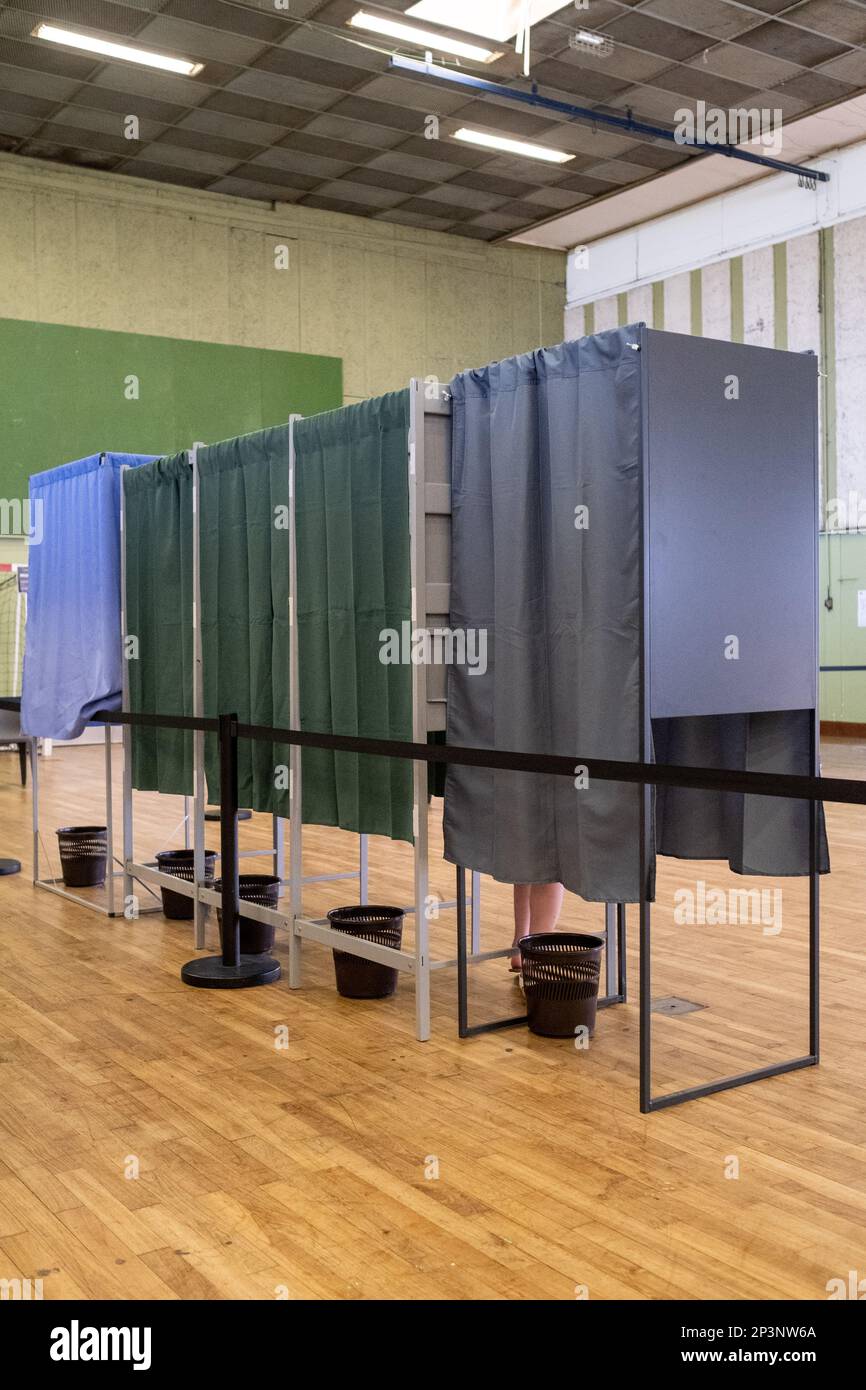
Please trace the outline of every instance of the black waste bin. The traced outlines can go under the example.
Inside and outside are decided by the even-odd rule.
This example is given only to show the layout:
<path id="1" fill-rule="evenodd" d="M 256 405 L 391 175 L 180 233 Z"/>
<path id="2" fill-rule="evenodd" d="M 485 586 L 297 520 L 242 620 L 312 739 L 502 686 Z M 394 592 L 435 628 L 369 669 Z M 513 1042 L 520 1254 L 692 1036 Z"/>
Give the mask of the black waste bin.
<path id="1" fill-rule="evenodd" d="M 280 877 L 271 875 L 241 874 L 239 878 L 239 897 L 242 902 L 247 901 L 275 909 L 279 907 Z M 240 914 L 240 954 L 245 955 L 266 954 L 273 948 L 276 928 Z M 213 886 L 215 892 L 221 892 L 221 880 L 216 880 Z M 217 917 L 222 932 L 222 913 L 218 908 Z"/>
<path id="2" fill-rule="evenodd" d="M 591 1036 L 595 1026 L 603 939 L 595 935 L 561 932 L 534 934 L 521 938 L 519 944 L 522 960 L 522 973 L 529 1029 L 538 1035 L 552 1037 L 573 1037 L 578 1026 L 586 1026 Z"/>
<path id="3" fill-rule="evenodd" d="M 157 853 L 156 860 L 159 871 L 193 883 L 195 874 L 194 861 L 194 849 L 177 849 Z M 163 912 L 166 917 L 173 920 L 191 920 L 194 916 L 194 899 L 166 888 L 161 888 Z M 212 886 L 216 855 L 214 851 L 204 851 L 205 885 Z"/>
<path id="4" fill-rule="evenodd" d="M 84 887 L 103 886 L 105 882 L 107 861 L 107 826 L 79 826 L 58 828 L 57 832 L 63 881 L 66 887 Z"/>
<path id="5" fill-rule="evenodd" d="M 333 928 L 352 936 L 396 949 L 401 946 L 404 915 L 403 910 L 388 906 L 366 904 L 335 909 L 328 913 L 328 920 Z M 396 991 L 398 971 L 393 967 L 334 949 L 333 953 L 337 990 L 342 997 L 357 999 L 376 999 L 389 997 Z"/>

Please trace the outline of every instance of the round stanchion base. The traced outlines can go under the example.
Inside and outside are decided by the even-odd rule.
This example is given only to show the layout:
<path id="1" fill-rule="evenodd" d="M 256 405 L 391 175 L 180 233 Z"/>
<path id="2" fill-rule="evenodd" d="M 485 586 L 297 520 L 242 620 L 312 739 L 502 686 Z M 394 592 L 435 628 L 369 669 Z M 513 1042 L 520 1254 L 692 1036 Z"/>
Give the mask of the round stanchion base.
<path id="1" fill-rule="evenodd" d="M 21 871 L 21 864 L 19 860 L 8 858 L 2 858 L 0 861 L 0 876 L 7 876 L 16 874 Z"/>
<path id="2" fill-rule="evenodd" d="M 200 957 L 187 962 L 181 969 L 181 980 L 190 986 L 202 988 L 243 988 L 269 984 L 279 979 L 281 971 L 280 963 L 268 955 L 241 955 L 238 966 L 225 966 L 221 956 Z"/>
<path id="3" fill-rule="evenodd" d="M 220 820 L 221 816 L 221 812 L 219 806 L 206 806 L 204 813 L 204 820 L 211 822 L 216 822 Z M 240 809 L 237 813 L 237 817 L 238 821 L 245 821 L 251 819 L 252 815 L 252 811 L 248 809 Z"/>

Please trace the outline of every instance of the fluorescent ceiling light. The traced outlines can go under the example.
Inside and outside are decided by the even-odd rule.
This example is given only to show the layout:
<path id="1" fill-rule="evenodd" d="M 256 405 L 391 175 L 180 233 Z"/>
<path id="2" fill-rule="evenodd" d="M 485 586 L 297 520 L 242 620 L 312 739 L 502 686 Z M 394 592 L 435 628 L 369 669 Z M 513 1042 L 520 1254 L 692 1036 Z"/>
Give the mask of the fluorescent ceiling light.
<path id="1" fill-rule="evenodd" d="M 574 37 L 582 43 L 592 46 L 596 46 L 603 47 L 606 41 L 606 36 L 584 30 L 579 30 Z"/>
<path id="2" fill-rule="evenodd" d="M 33 35 L 38 38 L 109 58 L 123 60 L 188 76 L 195 76 L 203 70 L 202 63 L 167 56 L 83 34 L 76 33 L 50 24 L 41 23 L 33 31 Z"/>
<path id="3" fill-rule="evenodd" d="M 419 0 L 406 11 L 406 15 L 462 31 L 481 35 L 500 42 L 513 37 L 525 26 L 528 8 L 530 21 L 533 25 L 565 7 L 562 0 L 526 0 Z"/>
<path id="4" fill-rule="evenodd" d="M 503 55 L 483 47 L 440 35 L 431 31 L 404 24 L 359 10 L 348 22 L 351 26 L 367 30 L 416 45 L 424 49 L 448 53 L 471 60 L 487 63 Z"/>
<path id="5" fill-rule="evenodd" d="M 571 161 L 575 156 L 555 149 L 466 128 L 462 128 L 455 132 L 454 138 L 479 146 L 553 163 L 563 163 Z"/>

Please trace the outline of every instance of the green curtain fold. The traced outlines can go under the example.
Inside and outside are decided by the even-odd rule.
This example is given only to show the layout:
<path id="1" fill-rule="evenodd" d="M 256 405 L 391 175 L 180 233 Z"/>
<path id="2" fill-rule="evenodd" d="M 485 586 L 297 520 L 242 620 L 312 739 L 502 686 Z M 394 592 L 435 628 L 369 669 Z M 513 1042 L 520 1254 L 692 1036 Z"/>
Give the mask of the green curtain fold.
<path id="1" fill-rule="evenodd" d="M 299 672 L 301 728 L 308 731 L 408 740 L 412 737 L 411 665 L 385 665 L 380 659 L 383 629 L 399 631 L 411 615 L 407 456 L 409 396 L 404 390 L 295 423 Z M 303 756 L 303 821 L 412 841 L 412 766 L 409 762 L 307 749 Z"/>
<path id="2" fill-rule="evenodd" d="M 124 470 L 126 593 L 126 636 L 130 639 L 128 656 L 129 708 L 134 712 L 186 715 L 193 714 L 192 549 L 192 476 L 186 452 L 137 468 Z M 193 758 L 192 735 L 181 730 L 139 729 L 132 732 L 132 784 L 136 789 L 188 795 L 193 793 Z"/>
<path id="3" fill-rule="evenodd" d="M 303 730 L 408 740 L 412 737 L 412 667 L 380 660 L 385 629 L 399 633 L 411 617 L 407 457 L 409 396 L 405 390 L 295 423 L 300 711 Z M 288 425 L 199 449 L 202 658 L 205 716 L 235 711 L 243 723 L 289 725 L 289 636 Z M 192 608 L 192 475 L 185 453 L 125 472 L 127 632 L 138 639 L 138 657 L 129 661 L 131 710 L 192 715 L 193 661 Z M 412 766 L 409 762 L 305 750 L 303 821 L 412 841 Z M 137 789 L 190 794 L 193 787 L 192 736 L 178 731 L 138 730 L 133 737 L 133 784 Z M 239 799 L 254 810 L 289 816 L 288 747 L 241 740 L 239 751 Z M 209 797 L 220 798 L 217 740 L 208 737 L 204 754 Z"/>
<path id="4" fill-rule="evenodd" d="M 288 508 L 289 426 L 282 425 L 199 449 L 202 640 L 204 712 L 207 717 L 235 711 L 243 723 L 289 726 L 289 545 Z M 258 811 L 289 816 L 288 766 L 289 747 L 256 740 L 239 740 L 239 803 Z M 219 801 L 219 752 L 216 738 L 209 735 L 204 748 L 209 800 Z"/>

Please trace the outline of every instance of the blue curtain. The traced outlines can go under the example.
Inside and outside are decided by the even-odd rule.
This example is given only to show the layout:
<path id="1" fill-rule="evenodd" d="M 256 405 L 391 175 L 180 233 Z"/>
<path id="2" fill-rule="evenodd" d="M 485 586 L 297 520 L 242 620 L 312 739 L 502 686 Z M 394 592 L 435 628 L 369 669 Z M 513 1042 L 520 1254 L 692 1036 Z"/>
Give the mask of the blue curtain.
<path id="1" fill-rule="evenodd" d="M 22 726 L 29 735 L 59 739 L 78 737 L 96 709 L 119 707 L 122 685 L 122 654 L 120 608 L 120 471 L 124 465 L 132 467 L 150 461 L 151 455 L 96 454 L 30 477 L 32 540 L 29 549 L 28 625 L 22 696 Z"/>

